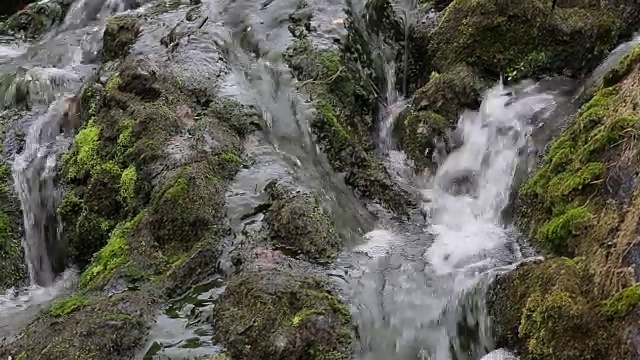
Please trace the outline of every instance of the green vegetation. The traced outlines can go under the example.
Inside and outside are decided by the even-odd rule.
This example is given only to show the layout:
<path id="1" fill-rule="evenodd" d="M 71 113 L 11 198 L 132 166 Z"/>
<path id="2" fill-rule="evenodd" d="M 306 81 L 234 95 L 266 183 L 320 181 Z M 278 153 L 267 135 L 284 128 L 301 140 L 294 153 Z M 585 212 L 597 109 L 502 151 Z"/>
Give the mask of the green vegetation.
<path id="1" fill-rule="evenodd" d="M 74 295 L 64 299 L 56 301 L 50 308 L 50 314 L 55 317 L 60 317 L 71 313 L 89 304 L 91 300 L 81 295 Z"/>
<path id="2" fill-rule="evenodd" d="M 603 304 L 603 312 L 608 316 L 614 318 L 623 318 L 628 315 L 633 311 L 637 309 L 640 304 L 640 288 L 636 285 L 632 285 L 622 290 L 615 294 L 609 299 L 606 300 Z"/>

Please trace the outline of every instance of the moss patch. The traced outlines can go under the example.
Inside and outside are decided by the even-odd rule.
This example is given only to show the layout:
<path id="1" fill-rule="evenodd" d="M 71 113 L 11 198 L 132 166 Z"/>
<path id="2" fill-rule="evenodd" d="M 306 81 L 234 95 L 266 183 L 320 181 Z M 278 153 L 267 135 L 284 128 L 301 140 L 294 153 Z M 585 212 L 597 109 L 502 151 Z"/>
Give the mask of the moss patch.
<path id="1" fill-rule="evenodd" d="M 86 306 L 90 303 L 89 299 L 81 295 L 74 295 L 64 299 L 56 301 L 50 308 L 50 314 L 55 317 L 67 315 Z"/>
<path id="2" fill-rule="evenodd" d="M 314 100 L 316 113 L 311 123 L 311 128 L 333 168 L 339 172 L 347 172 L 345 180 L 363 198 L 379 202 L 387 208 L 401 215 L 407 215 L 410 207 L 414 205 L 409 195 L 394 184 L 386 170 L 374 155 L 375 141 L 371 137 L 374 122 L 373 117 L 378 105 L 372 81 L 353 69 L 355 64 L 338 50 L 328 49 L 320 49 L 311 43 L 310 39 L 303 34 L 287 50 L 285 58 L 297 78 L 301 81 L 299 85 L 302 91 L 308 92 Z"/>
<path id="3" fill-rule="evenodd" d="M 640 304 L 640 290 L 637 285 L 633 285 L 626 288 L 613 295 L 612 297 L 604 302 L 602 310 L 607 316 L 615 318 L 623 318 L 628 315 L 633 311 L 637 309 Z"/>
<path id="4" fill-rule="evenodd" d="M 21 241 L 22 216 L 19 203 L 9 187 L 10 175 L 10 168 L 5 164 L 0 164 L 0 271 L 3 275 L 0 279 L 0 290 L 16 285 L 24 281 L 26 277 L 26 268 L 24 264 L 24 258 L 23 249 Z"/>

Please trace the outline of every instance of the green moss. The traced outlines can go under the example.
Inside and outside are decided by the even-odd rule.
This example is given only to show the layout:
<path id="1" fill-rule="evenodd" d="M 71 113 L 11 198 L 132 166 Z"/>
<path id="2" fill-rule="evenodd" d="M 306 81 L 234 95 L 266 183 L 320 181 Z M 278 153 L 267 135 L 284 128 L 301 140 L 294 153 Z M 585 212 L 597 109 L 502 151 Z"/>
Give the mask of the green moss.
<path id="1" fill-rule="evenodd" d="M 101 250 L 97 252 L 88 268 L 82 274 L 80 280 L 80 287 L 84 288 L 88 287 L 105 278 L 112 272 L 119 267 L 127 263 L 128 259 L 129 247 L 127 238 L 132 230 L 144 215 L 141 213 L 134 219 L 128 222 L 118 224 L 112 232 L 106 245 Z"/>
<path id="2" fill-rule="evenodd" d="M 623 318 L 633 311 L 637 309 L 640 304 L 640 288 L 636 285 L 632 285 L 620 291 L 604 302 L 602 309 L 603 313 L 612 318 Z"/>
<path id="3" fill-rule="evenodd" d="M 292 326 L 296 327 L 305 319 L 310 316 L 315 315 L 321 314 L 324 312 L 318 309 L 303 309 L 293 316 L 291 323 Z"/>
<path id="4" fill-rule="evenodd" d="M 60 317 L 71 313 L 89 304 L 90 300 L 82 295 L 74 295 L 61 300 L 57 301 L 51 306 L 50 310 L 50 314 L 55 317 Z"/>
<path id="5" fill-rule="evenodd" d="M 5 164 L 0 164 L 0 275 L 0 290 L 13 286 L 24 280 L 26 273 L 21 236 L 22 214 L 20 210 L 19 204 L 8 187 L 7 184 L 11 175 L 9 167 Z"/>
<path id="6" fill-rule="evenodd" d="M 115 73 L 108 79 L 105 88 L 106 93 L 108 94 L 112 92 L 118 88 L 120 86 L 121 82 L 120 74 L 119 73 Z"/>
<path id="7" fill-rule="evenodd" d="M 582 107 L 568 128 L 552 143 L 539 168 L 520 189 L 518 216 L 520 225 L 524 227 L 550 250 L 566 255 L 568 236 L 572 231 L 572 224 L 583 223 L 578 218 L 584 220 L 586 215 L 585 204 L 589 196 L 598 189 L 597 185 L 606 175 L 606 164 L 603 157 L 604 152 L 616 147 L 625 137 L 634 135 L 639 115 L 625 115 L 614 117 L 610 115 L 620 97 L 618 86 L 598 91 L 586 105 Z"/>
<path id="8" fill-rule="evenodd" d="M 89 175 L 90 171 L 97 166 L 100 162 L 98 153 L 100 145 L 99 141 L 100 133 L 100 127 L 93 121 L 89 121 L 79 132 L 75 137 L 73 147 L 70 152 L 64 155 L 63 160 L 63 167 L 66 177 L 70 179 L 83 177 Z"/>
<path id="9" fill-rule="evenodd" d="M 120 196 L 122 200 L 126 203 L 130 203 L 135 196 L 135 189 L 138 178 L 136 169 L 134 165 L 130 165 L 128 168 L 123 171 L 121 176 L 120 183 Z"/>
<path id="10" fill-rule="evenodd" d="M 332 147 L 334 149 L 342 149 L 349 144 L 350 138 L 344 126 L 340 122 L 337 118 L 335 111 L 332 106 L 328 101 L 320 101 L 316 106 L 318 110 L 328 124 L 328 128 L 333 139 L 334 143 Z"/>
<path id="11" fill-rule="evenodd" d="M 557 254 L 567 254 L 569 250 L 569 241 L 573 236 L 582 234 L 584 229 L 590 224 L 591 214 L 586 206 L 582 206 L 568 211 L 558 216 L 554 217 L 539 228 L 536 238 L 550 251 Z"/>
<path id="12" fill-rule="evenodd" d="M 131 118 L 126 118 L 121 120 L 119 124 L 119 132 L 116 145 L 117 147 L 117 153 L 120 158 L 124 157 L 127 153 L 133 144 L 133 130 L 134 122 Z"/>
<path id="13" fill-rule="evenodd" d="M 623 59 L 618 65 L 607 72 L 603 77 L 601 86 L 605 88 L 616 84 L 629 74 L 640 62 L 640 46 L 636 46 L 630 53 L 626 55 Z"/>
<path id="14" fill-rule="evenodd" d="M 573 350 L 566 347 L 573 337 L 588 332 L 589 328 L 584 321 L 587 308 L 584 300 L 573 294 L 559 290 L 554 290 L 545 296 L 535 293 L 530 296 L 522 313 L 521 323 L 519 329 L 520 334 L 527 339 L 526 346 L 527 352 L 530 356 L 545 357 L 563 354 L 562 358 L 570 358 L 566 355 L 572 355 Z M 571 337 L 567 337 L 567 332 L 571 332 Z"/>

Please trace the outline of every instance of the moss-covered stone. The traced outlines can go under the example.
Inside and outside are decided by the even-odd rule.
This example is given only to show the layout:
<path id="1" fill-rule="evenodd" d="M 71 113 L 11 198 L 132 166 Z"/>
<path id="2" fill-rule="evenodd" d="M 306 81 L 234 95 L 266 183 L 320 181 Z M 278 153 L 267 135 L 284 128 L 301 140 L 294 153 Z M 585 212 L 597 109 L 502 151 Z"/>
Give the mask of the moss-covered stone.
<path id="1" fill-rule="evenodd" d="M 189 165 L 183 168 L 173 177 L 167 180 L 164 186 L 152 197 L 149 209 L 149 214 L 143 225 L 148 226 L 155 242 L 162 246 L 173 246 L 187 249 L 198 241 L 219 222 L 224 213 L 224 188 L 221 180 L 206 161 Z"/>
<path id="2" fill-rule="evenodd" d="M 119 15 L 109 19 L 105 28 L 103 36 L 102 59 L 104 62 L 124 58 L 129 52 L 130 48 L 136 41 L 140 31 L 139 20 L 136 16 L 130 15 Z"/>
<path id="3" fill-rule="evenodd" d="M 218 301 L 212 319 L 216 332 L 215 339 L 224 344 L 232 358 L 252 359 L 350 359 L 353 331 L 351 327 L 349 310 L 331 290 L 326 278 L 279 267 L 266 267 L 244 271 L 233 277 Z"/>
<path id="4" fill-rule="evenodd" d="M 413 161 L 417 172 L 433 166 L 432 157 L 437 141 L 446 141 L 446 133 L 455 127 L 460 113 L 465 109 L 474 109 L 479 106 L 481 94 L 486 85 L 472 69 L 465 65 L 459 64 L 445 73 L 432 76 L 429 82 L 417 91 L 414 97 L 413 106 L 398 118 L 394 131 L 400 134 L 401 145 Z"/>
<path id="5" fill-rule="evenodd" d="M 342 241 L 336 232 L 331 219 L 322 207 L 319 198 L 314 194 L 288 189 L 275 181 L 266 186 L 271 198 L 272 204 L 265 220 L 270 226 L 271 239 L 278 248 L 282 248 L 296 255 L 301 255 L 312 261 L 326 261 L 334 259 L 342 247 Z"/>
<path id="6" fill-rule="evenodd" d="M 634 258 L 626 256 L 635 250 L 639 229 L 637 220 L 640 213 L 640 191 L 637 187 L 638 149 L 637 139 L 640 102 L 640 66 L 631 55 L 606 75 L 599 89 L 571 120 L 566 129 L 549 147 L 538 168 L 520 190 L 517 202 L 518 226 L 545 250 L 550 259 L 543 262 L 526 264 L 506 275 L 499 277 L 493 287 L 489 306 L 495 318 L 499 345 L 518 350 L 523 360 L 548 358 L 621 360 L 631 358 L 637 351 L 627 339 L 630 330 L 638 320 L 638 278 L 632 267 L 638 266 Z M 569 256 L 574 259 L 554 257 L 559 255 Z"/>
<path id="7" fill-rule="evenodd" d="M 497 345 L 501 347 L 506 346 L 518 351 L 523 359 L 543 359 L 551 357 L 561 359 L 627 359 L 630 354 L 626 341 L 626 333 L 618 328 L 627 325 L 629 320 L 623 321 L 613 321 L 603 316 L 599 304 L 591 302 L 589 297 L 584 295 L 591 282 L 584 259 L 575 261 L 567 258 L 555 258 L 539 263 L 530 263 L 522 265 L 513 272 L 497 279 L 490 292 L 489 301 L 491 313 L 495 318 Z"/>
<path id="8" fill-rule="evenodd" d="M 37 2 L 30 4 L 22 10 L 13 15 L 4 22 L 0 23 L 0 33 L 9 34 L 14 34 L 29 39 L 37 37 L 43 34 L 53 26 L 61 22 L 69 6 L 65 6 L 64 2 L 56 1 L 48 1 L 46 2 Z"/>
<path id="9" fill-rule="evenodd" d="M 579 77 L 594 68 L 619 41 L 621 36 L 627 36 L 629 24 L 624 20 L 626 8 L 590 6 L 584 3 L 564 6 L 553 10 L 547 1 L 504 1 L 456 0 L 448 6 L 438 26 L 433 32 L 429 49 L 434 56 L 434 64 L 442 72 L 463 61 L 484 76 L 497 79 L 501 72 L 512 79 L 549 74 L 561 74 Z"/>
<path id="10" fill-rule="evenodd" d="M 12 343 L 0 348 L 0 356 L 27 359 L 34 358 L 51 360 L 60 359 L 87 359 L 104 360 L 122 357 L 128 358 L 144 339 L 147 328 L 147 322 L 152 314 L 152 307 L 156 300 L 142 292 L 120 295 L 110 298 L 85 298 L 80 295 L 73 296 L 54 304 L 49 312 L 43 313 Z"/>

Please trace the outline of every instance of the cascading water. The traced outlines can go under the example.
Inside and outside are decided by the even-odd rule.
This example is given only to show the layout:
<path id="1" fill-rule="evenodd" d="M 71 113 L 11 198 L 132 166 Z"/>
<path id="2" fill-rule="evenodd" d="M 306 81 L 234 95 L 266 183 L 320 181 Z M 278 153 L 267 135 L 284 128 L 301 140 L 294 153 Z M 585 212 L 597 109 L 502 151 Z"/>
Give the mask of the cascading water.
<path id="1" fill-rule="evenodd" d="M 427 228 L 404 228 L 370 233 L 376 249 L 365 245 L 358 249 L 366 255 L 356 259 L 359 270 L 352 273 L 355 308 L 361 339 L 360 358 L 364 360 L 385 359 L 415 359 L 418 355 L 431 360 L 464 359 L 478 359 L 492 349 L 488 320 L 484 311 L 482 282 L 497 270 L 521 259 L 515 240 L 514 232 L 501 225 L 501 211 L 506 206 L 515 169 L 530 132 L 528 122 L 534 115 L 545 116 L 556 106 L 554 94 L 538 93 L 536 87 L 507 89 L 499 85 L 486 92 L 479 112 L 467 112 L 461 116 L 458 127 L 465 144 L 448 156 L 438 170 L 429 188 L 423 190 L 429 203 L 431 216 Z M 386 244 L 386 251 L 380 251 L 380 244 Z"/>
<path id="2" fill-rule="evenodd" d="M 60 194 L 55 183 L 55 168 L 59 155 L 66 150 L 68 143 L 68 137 L 60 136 L 60 120 L 63 115 L 63 100 L 58 100 L 52 104 L 45 113 L 37 118 L 29 128 L 25 141 L 24 151 L 15 158 L 12 166 L 14 183 L 21 202 L 24 221 L 24 237 L 23 241 L 25 256 L 31 283 L 42 286 L 50 286 L 54 281 L 56 276 L 62 272 L 65 267 L 63 249 L 60 243 L 60 237 L 61 229 L 56 210 L 59 204 Z"/>

